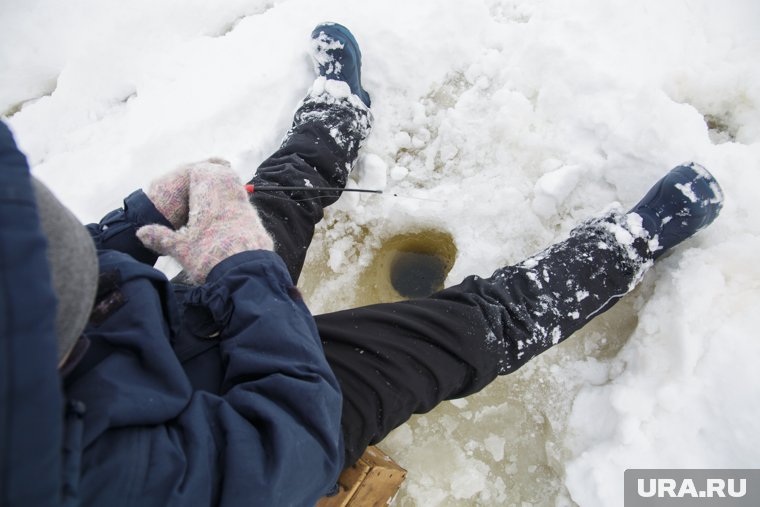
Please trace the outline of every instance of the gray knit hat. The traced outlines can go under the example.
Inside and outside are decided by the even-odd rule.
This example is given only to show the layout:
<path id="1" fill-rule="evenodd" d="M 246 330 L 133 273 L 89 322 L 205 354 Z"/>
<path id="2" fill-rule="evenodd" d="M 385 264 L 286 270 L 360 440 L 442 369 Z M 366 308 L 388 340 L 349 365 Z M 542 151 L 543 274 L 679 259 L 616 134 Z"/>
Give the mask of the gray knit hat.
<path id="1" fill-rule="evenodd" d="M 58 303 L 56 311 L 55 328 L 58 341 L 58 361 L 62 360 L 77 341 L 88 321 L 96 296 L 98 276 L 98 261 L 95 247 L 88 231 L 71 212 L 61 202 L 56 199 L 49 189 L 36 179 L 32 178 L 42 229 L 48 241 L 48 260 L 51 272 L 53 287 Z"/>

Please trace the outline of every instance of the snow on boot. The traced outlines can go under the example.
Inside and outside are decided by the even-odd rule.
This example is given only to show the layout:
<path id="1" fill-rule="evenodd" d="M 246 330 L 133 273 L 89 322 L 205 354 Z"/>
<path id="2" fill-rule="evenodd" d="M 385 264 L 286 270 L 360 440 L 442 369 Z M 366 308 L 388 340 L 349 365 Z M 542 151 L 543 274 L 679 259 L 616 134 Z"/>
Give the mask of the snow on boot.
<path id="1" fill-rule="evenodd" d="M 723 202 L 723 193 L 716 179 L 700 164 L 691 163 L 674 168 L 653 186 L 641 201 L 629 211 L 641 217 L 643 226 L 650 234 L 649 248 L 656 260 L 669 249 L 693 235 L 713 222 L 720 212 Z"/>
<path id="2" fill-rule="evenodd" d="M 373 116 L 369 107 L 370 102 L 369 95 L 361 88 L 360 79 L 361 56 L 356 41 L 346 27 L 337 24 L 326 23 L 317 26 L 312 33 L 313 44 L 311 55 L 318 75 L 294 115 L 293 122 L 281 145 L 281 149 L 287 151 L 289 145 L 299 145 L 299 156 L 303 157 L 318 152 L 331 155 L 314 164 L 330 186 L 344 187 L 363 143 L 371 131 Z"/>
<path id="3" fill-rule="evenodd" d="M 337 23 L 324 23 L 317 26 L 312 33 L 312 56 L 315 66 L 315 70 L 319 75 L 331 80 L 343 81 L 348 85 L 352 93 L 358 96 L 368 108 L 371 103 L 369 95 L 361 86 L 361 53 L 357 41 L 347 28 Z"/>

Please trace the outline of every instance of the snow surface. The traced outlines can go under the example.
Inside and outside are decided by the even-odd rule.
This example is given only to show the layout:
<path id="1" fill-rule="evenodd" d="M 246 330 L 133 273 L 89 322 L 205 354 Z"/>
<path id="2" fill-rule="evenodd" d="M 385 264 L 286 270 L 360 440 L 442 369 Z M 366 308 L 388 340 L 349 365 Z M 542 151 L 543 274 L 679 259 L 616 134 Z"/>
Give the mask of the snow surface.
<path id="1" fill-rule="evenodd" d="M 314 312 L 355 305 L 357 281 L 386 237 L 431 226 L 449 232 L 457 244 L 458 257 L 446 283 L 454 284 L 470 273 L 488 276 L 497 266 L 518 261 L 566 235 L 574 223 L 617 201 L 630 206 L 672 165 L 696 159 L 714 173 L 726 194 L 725 208 L 715 224 L 657 263 L 635 292 L 565 343 L 464 402 L 451 402 L 398 428 L 381 446 L 410 471 L 397 505 L 622 506 L 623 470 L 634 467 L 760 467 L 760 339 L 759 199 L 760 131 L 759 3 L 755 0 L 640 0 L 485 0 L 351 1 L 263 0 L 131 0 L 4 0 L 0 6 L 0 106 L 35 171 L 83 221 L 92 221 L 120 204 L 121 197 L 181 163 L 217 156 L 228 158 L 244 178 L 280 143 L 295 106 L 315 77 L 307 54 L 311 29 L 325 19 L 341 22 L 353 29 L 364 54 L 363 83 L 371 96 L 376 123 L 351 186 L 384 185 L 387 196 L 345 195 L 319 226 L 302 284 Z"/>

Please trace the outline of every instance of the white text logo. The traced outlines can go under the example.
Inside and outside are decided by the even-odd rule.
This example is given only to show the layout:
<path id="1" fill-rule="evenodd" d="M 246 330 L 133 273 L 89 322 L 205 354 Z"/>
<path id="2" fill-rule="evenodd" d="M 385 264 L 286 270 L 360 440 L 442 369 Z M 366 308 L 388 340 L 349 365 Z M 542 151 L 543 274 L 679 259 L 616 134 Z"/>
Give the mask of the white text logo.
<path id="1" fill-rule="evenodd" d="M 746 479 L 706 479 L 704 488 L 698 488 L 694 480 L 687 478 L 679 482 L 670 478 L 646 479 L 639 478 L 637 488 L 638 495 L 645 498 L 724 498 L 728 497 L 741 498 L 747 494 Z"/>

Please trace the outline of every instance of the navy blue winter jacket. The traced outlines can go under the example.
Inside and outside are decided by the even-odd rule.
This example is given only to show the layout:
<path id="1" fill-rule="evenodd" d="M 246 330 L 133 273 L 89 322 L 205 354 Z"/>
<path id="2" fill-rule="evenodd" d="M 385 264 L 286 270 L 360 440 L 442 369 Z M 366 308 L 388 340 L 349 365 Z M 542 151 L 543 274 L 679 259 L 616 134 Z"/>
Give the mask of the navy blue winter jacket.
<path id="1" fill-rule="evenodd" d="M 90 322 L 74 353 L 79 358 L 62 373 L 57 372 L 54 327 L 54 299 L 26 161 L 16 148 L 9 130 L 0 122 L 0 402 L 0 505 L 196 506 L 311 505 L 333 485 L 343 465 L 340 432 L 341 396 L 337 382 L 325 359 L 313 320 L 294 288 L 282 260 L 271 252 L 257 251 L 234 255 L 214 267 L 203 287 L 177 287 L 149 265 L 156 259 L 134 237 L 134 229 L 144 223 L 165 221 L 140 191 L 127 198 L 124 208 L 109 215 L 101 224 L 89 226 L 99 250 L 100 278 L 97 303 Z M 210 346 L 219 347 L 222 384 L 203 391 L 190 378 L 203 372 L 191 372 L 193 352 Z"/>

